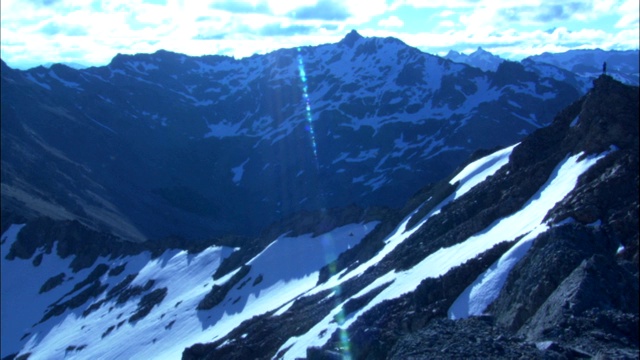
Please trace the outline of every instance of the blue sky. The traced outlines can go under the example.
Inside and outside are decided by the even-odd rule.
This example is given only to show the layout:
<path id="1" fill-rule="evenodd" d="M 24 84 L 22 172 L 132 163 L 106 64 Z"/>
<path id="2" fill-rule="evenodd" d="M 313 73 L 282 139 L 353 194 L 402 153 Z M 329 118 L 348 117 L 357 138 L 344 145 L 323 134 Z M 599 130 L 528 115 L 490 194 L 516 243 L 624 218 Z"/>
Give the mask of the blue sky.
<path id="1" fill-rule="evenodd" d="M 337 42 L 353 28 L 364 36 L 395 37 L 428 53 L 444 55 L 449 49 L 469 53 L 480 47 L 504 58 L 517 59 L 544 52 L 563 52 L 571 49 L 596 48 L 621 50 L 639 49 L 638 0 L 348 0 L 137 0 L 129 1 L 107 0 L 1 0 L 1 58 L 14 68 L 27 68 L 50 62 L 63 62 L 97 65 L 107 64 L 118 53 L 151 53 L 161 49 L 192 55 L 219 54 L 241 58 L 257 53 L 263 54 L 277 49 Z"/>

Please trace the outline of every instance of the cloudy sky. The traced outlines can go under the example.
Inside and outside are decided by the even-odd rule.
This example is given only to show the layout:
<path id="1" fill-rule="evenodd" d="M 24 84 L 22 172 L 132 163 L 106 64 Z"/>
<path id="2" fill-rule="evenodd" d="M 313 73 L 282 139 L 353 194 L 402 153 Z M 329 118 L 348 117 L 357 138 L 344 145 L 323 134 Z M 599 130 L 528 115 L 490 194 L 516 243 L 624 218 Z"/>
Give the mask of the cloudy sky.
<path id="1" fill-rule="evenodd" d="M 17 68 L 29 68 L 43 63 L 62 62 L 96 65 L 105 65 L 118 53 L 150 53 L 163 49 L 190 55 L 221 54 L 239 58 L 283 48 L 337 42 L 353 28 L 364 36 L 395 37 L 428 53 L 443 55 L 450 49 L 468 53 L 480 47 L 504 58 L 517 59 L 547 51 L 560 52 L 576 48 L 639 49 L 638 0 L 282 0 L 1 0 L 1 58 L 11 66 Z"/>

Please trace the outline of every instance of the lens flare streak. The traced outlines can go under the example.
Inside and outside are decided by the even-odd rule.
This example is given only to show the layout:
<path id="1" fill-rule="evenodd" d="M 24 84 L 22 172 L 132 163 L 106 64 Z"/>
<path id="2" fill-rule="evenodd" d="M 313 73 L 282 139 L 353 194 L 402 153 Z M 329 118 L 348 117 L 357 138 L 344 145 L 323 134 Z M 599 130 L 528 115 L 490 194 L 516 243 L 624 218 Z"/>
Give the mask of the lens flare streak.
<path id="1" fill-rule="evenodd" d="M 350 360 L 352 359 L 350 338 L 347 329 L 342 327 L 347 319 L 347 315 L 342 307 L 339 312 L 335 315 L 335 319 L 339 326 L 339 349 L 342 356 L 342 360 Z M 331 277 L 337 274 L 337 269 L 335 259 L 338 257 L 333 245 L 334 241 L 339 241 L 339 239 L 335 239 L 330 234 L 323 239 L 323 245 L 325 254 L 325 258 L 328 265 L 328 269 Z M 342 306 L 340 305 L 344 300 L 342 296 L 341 297 L 342 290 L 341 286 L 339 285 L 333 288 L 335 302 L 336 306 Z"/>
<path id="2" fill-rule="evenodd" d="M 316 166 L 319 167 L 317 152 L 317 147 L 310 101 L 308 90 L 308 85 L 303 56 L 299 46 L 297 49 L 297 55 L 299 75 L 302 85 L 303 99 L 305 106 L 305 114 L 307 122 L 306 130 L 309 134 Z M 340 336 L 339 345 L 343 360 L 352 360 L 351 343 L 347 329 L 339 327 Z M 325 253 L 331 277 L 336 274 L 336 264 L 329 259 L 335 259 L 335 250 L 332 245 L 335 239 L 330 237 L 324 240 Z M 342 289 L 339 285 L 333 289 L 335 296 L 337 306 L 342 300 L 340 294 Z M 343 324 L 346 318 L 343 308 L 337 315 L 338 324 Z"/>
<path id="3" fill-rule="evenodd" d="M 314 129 L 313 122 L 311 107 L 308 91 L 308 86 L 304 62 L 301 51 L 301 47 L 298 47 L 297 50 L 298 67 L 300 79 L 302 83 L 303 98 L 305 106 L 306 114 L 305 112 L 307 123 L 308 123 L 306 128 L 310 135 L 311 143 L 314 156 L 317 165 L 317 147 Z"/>

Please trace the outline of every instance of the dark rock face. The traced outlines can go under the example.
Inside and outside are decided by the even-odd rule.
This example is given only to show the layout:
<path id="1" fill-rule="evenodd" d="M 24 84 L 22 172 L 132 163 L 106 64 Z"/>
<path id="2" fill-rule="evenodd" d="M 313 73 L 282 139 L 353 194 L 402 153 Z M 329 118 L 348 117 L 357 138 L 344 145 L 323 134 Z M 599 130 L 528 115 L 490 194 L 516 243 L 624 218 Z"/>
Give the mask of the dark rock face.
<path id="1" fill-rule="evenodd" d="M 389 356 L 383 358 L 396 359 L 433 359 L 438 358 L 461 359 L 486 359 L 490 358 L 515 359 L 519 358 L 538 359 L 564 358 L 556 351 L 543 352 L 537 349 L 535 344 L 527 342 L 521 337 L 509 335 L 504 335 L 500 328 L 496 327 L 490 317 L 482 318 L 473 318 L 456 321 L 441 319 L 433 320 L 425 328 L 414 333 L 403 336 L 390 351 Z"/>
<path id="2" fill-rule="evenodd" d="M 156 289 L 144 295 L 140 300 L 136 312 L 127 320 L 131 323 L 139 320 L 145 317 L 151 312 L 152 308 L 163 301 L 167 294 L 168 290 L 166 287 Z"/>
<path id="3" fill-rule="evenodd" d="M 211 290 L 205 296 L 198 305 L 197 310 L 207 310 L 212 308 L 222 302 L 226 296 L 230 289 L 237 285 L 238 282 L 248 274 L 251 268 L 249 265 L 243 265 L 240 269 L 231 279 L 221 286 L 219 285 L 213 285 Z"/>
<path id="4" fill-rule="evenodd" d="M 66 276 L 65 273 L 60 273 L 60 274 L 53 276 L 46 281 L 45 282 L 42 286 L 39 292 L 40 293 L 44 293 L 60 285 L 64 280 Z"/>
<path id="5" fill-rule="evenodd" d="M 122 256 L 139 254 L 144 251 L 150 251 L 153 257 L 158 256 L 167 249 L 178 248 L 194 252 L 200 251 L 218 240 L 210 239 L 199 241 L 189 241 L 179 237 L 170 237 L 139 243 L 124 240 L 110 233 L 97 231 L 75 220 L 71 221 L 61 221 L 46 217 L 40 217 L 26 222 L 25 226 L 18 235 L 17 241 L 13 244 L 7 256 L 10 260 L 15 258 L 28 259 L 34 256 L 37 249 L 43 249 L 46 254 L 52 253 L 55 245 L 56 253 L 59 257 L 64 258 L 74 255 L 70 265 L 72 271 L 77 272 L 94 264 L 98 257 L 108 257 L 112 259 Z M 115 276 L 122 268 L 114 271 L 111 276 Z M 6 213 L 10 217 L 13 213 Z"/>
<path id="6" fill-rule="evenodd" d="M 315 295 L 304 297 L 296 301 L 288 311 L 280 315 L 275 322 L 271 312 L 263 315 L 257 316 L 250 320 L 244 322 L 221 340 L 207 344 L 196 344 L 184 350 L 182 359 L 238 359 L 257 358 L 264 359 L 278 357 L 277 348 L 289 337 L 303 334 L 307 331 L 327 314 L 335 304 L 334 301 L 325 299 L 330 291 L 325 291 Z"/>
<path id="7" fill-rule="evenodd" d="M 514 269 L 500 296 L 487 311 L 496 315 L 496 324 L 531 341 L 553 341 L 574 348 L 578 348 L 592 355 L 600 354 L 616 358 L 632 358 L 637 355 L 638 295 L 637 275 L 623 268 L 614 258 L 615 246 L 600 230 L 575 224 L 557 228 L 538 238 L 529 253 Z"/>
<path id="8" fill-rule="evenodd" d="M 353 30 L 343 38 L 339 43 L 345 45 L 349 47 L 353 47 L 353 46 L 358 40 L 362 39 L 362 36 L 355 30 Z"/>
<path id="9" fill-rule="evenodd" d="M 67 309 L 74 309 L 86 303 L 89 299 L 97 297 L 106 290 L 107 286 L 106 284 L 102 284 L 98 279 L 68 300 L 61 303 L 57 302 L 53 304 L 51 308 L 44 315 L 40 322 L 43 322 L 54 316 L 62 315 Z"/>
<path id="10" fill-rule="evenodd" d="M 563 281 L 545 301 L 519 332 L 537 341 L 546 337 L 559 338 L 566 341 L 575 341 L 576 336 L 564 334 L 567 329 L 561 324 L 572 316 L 585 316 L 588 310 L 596 314 L 603 312 L 602 317 L 610 317 L 604 312 L 609 311 L 623 313 L 632 313 L 638 309 L 638 286 L 633 276 L 609 258 L 603 255 L 595 255 L 582 261 Z M 634 341 L 637 346 L 637 337 L 627 338 L 630 346 Z M 625 335 L 627 336 L 634 335 L 633 331 Z M 601 329 L 608 333 L 612 329 Z"/>
<path id="11" fill-rule="evenodd" d="M 56 252 L 62 259 L 72 255 L 76 255 L 70 266 L 74 272 L 92 265 L 99 256 L 113 256 L 139 253 L 145 248 L 137 244 L 121 241 L 111 234 L 98 232 L 88 228 L 77 221 L 67 221 L 61 222 L 46 218 L 39 218 L 27 223 L 18 235 L 18 239 L 12 246 L 7 258 L 11 259 L 15 258 L 30 259 L 38 248 L 44 248 L 46 253 L 51 253 L 56 242 Z"/>
<path id="12" fill-rule="evenodd" d="M 615 250 L 615 246 L 611 243 L 607 246 L 600 231 L 577 225 L 570 225 L 552 229 L 537 238 L 529 254 L 512 270 L 510 280 L 506 284 L 500 296 L 491 306 L 489 312 L 496 314 L 496 322 L 501 326 L 516 332 L 531 317 L 558 286 L 582 261 L 589 258 L 595 254 L 606 254 L 611 255 Z"/>

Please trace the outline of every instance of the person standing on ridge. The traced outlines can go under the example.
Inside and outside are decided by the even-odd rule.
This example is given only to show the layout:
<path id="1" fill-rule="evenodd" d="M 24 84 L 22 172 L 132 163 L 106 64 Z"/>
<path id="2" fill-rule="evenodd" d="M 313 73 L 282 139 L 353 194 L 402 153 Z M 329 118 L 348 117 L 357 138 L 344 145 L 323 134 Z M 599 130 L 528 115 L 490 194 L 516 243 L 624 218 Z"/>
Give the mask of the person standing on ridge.
<path id="1" fill-rule="evenodd" d="M 606 60 L 604 63 L 603 61 L 603 69 L 602 67 L 603 74 L 607 75 L 606 74 L 607 66 Z"/>

